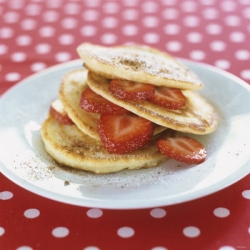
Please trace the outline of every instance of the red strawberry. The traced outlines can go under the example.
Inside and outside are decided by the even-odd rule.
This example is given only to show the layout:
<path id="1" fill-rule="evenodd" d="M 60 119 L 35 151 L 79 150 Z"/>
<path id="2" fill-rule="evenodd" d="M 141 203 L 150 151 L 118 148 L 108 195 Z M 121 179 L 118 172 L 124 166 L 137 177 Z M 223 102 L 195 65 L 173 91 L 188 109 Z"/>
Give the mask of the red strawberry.
<path id="1" fill-rule="evenodd" d="M 158 140 L 157 145 L 160 152 L 166 155 L 170 158 L 172 158 L 178 161 L 185 162 L 189 164 L 196 164 L 201 163 L 205 160 L 206 156 L 206 151 L 202 144 L 194 139 L 187 136 L 181 136 L 177 137 L 174 137 L 162 139 Z"/>
<path id="2" fill-rule="evenodd" d="M 60 123 L 67 125 L 72 125 L 74 124 L 72 120 L 70 119 L 68 115 L 64 109 L 64 108 L 60 100 L 58 99 L 57 99 L 53 101 L 50 106 L 50 114 Z"/>
<path id="3" fill-rule="evenodd" d="M 133 82 L 125 80 L 121 80 L 115 79 L 110 82 L 109 89 L 117 98 L 124 100 L 136 101 L 140 101 L 148 99 L 150 96 L 154 95 L 155 89 L 153 85 L 135 82 Z"/>
<path id="4" fill-rule="evenodd" d="M 109 101 L 101 96 L 97 94 L 89 88 L 86 88 L 82 93 L 79 106 L 86 111 L 96 113 L 116 114 L 124 114 L 129 113 L 129 111 Z"/>
<path id="5" fill-rule="evenodd" d="M 104 146 L 109 153 L 115 153 L 119 154 L 128 153 L 132 151 L 142 147 L 150 141 L 152 137 L 153 133 L 153 126 L 151 122 L 145 119 L 140 117 L 133 114 L 122 115 L 102 114 L 99 121 L 98 126 L 98 131 L 102 142 Z"/>
<path id="6" fill-rule="evenodd" d="M 155 89 L 155 93 L 151 98 L 150 96 L 148 100 L 151 102 L 169 109 L 179 109 L 186 105 L 186 98 L 181 91 L 182 90 L 172 88 L 162 87 L 156 87 Z"/>

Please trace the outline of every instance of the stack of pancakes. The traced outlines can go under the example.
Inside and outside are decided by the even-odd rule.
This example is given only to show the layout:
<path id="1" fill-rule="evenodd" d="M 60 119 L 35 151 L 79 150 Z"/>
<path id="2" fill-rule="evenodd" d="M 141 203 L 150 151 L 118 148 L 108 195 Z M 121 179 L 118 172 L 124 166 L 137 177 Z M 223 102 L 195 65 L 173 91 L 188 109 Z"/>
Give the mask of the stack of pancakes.
<path id="1" fill-rule="evenodd" d="M 128 46 L 106 47 L 84 43 L 77 48 L 78 53 L 84 63 L 85 68 L 73 70 L 65 75 L 62 80 L 59 91 L 59 97 L 64 109 L 75 125 L 65 125 L 57 121 L 53 116 L 49 115 L 42 125 L 41 132 L 46 150 L 57 162 L 75 168 L 98 173 L 107 173 L 119 171 L 123 169 L 137 169 L 156 166 L 168 158 L 159 152 L 155 141 L 164 136 L 168 128 L 182 132 L 204 135 L 213 132 L 218 124 L 217 114 L 212 106 L 196 91 L 204 86 L 196 75 L 175 59 L 166 53 L 144 46 Z M 155 124 L 154 129 L 154 135 L 150 143 L 146 146 L 129 153 L 123 154 L 108 153 L 101 142 L 97 126 L 100 114 L 88 112 L 81 108 L 79 104 L 82 92 L 89 87 L 98 94 L 111 102 L 124 108 L 135 114 L 148 120 Z M 186 98 L 186 105 L 180 109 L 176 110 L 168 109 L 148 101 L 138 102 L 133 102 L 116 98 L 109 90 L 110 79 L 123 79 L 135 82 L 149 83 L 154 85 L 180 89 Z"/>

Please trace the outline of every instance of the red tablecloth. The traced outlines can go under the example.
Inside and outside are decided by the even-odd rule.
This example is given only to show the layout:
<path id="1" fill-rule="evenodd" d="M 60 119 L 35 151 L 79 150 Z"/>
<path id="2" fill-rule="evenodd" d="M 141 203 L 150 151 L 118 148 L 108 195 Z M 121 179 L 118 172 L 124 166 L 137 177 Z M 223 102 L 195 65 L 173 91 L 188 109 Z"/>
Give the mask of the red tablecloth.
<path id="1" fill-rule="evenodd" d="M 232 73 L 250 83 L 250 0 L 244 0 L 182 0 L 164 0 L 154 1 L 126 0 L 120 1 L 80 0 L 0 0 L 0 95 L 19 81 L 32 74 L 52 65 L 78 58 L 75 48 L 82 42 L 91 42 L 96 44 L 113 45 L 133 42 L 151 45 L 179 57 L 207 63 L 216 66 Z M 93 250 L 116 249 L 146 249 L 155 250 L 190 249 L 227 250 L 250 249 L 250 174 L 230 187 L 209 196 L 181 204 L 159 208 L 132 210 L 109 210 L 94 208 L 87 208 L 69 205 L 43 198 L 19 187 L 0 174 L 0 249 L 34 250 L 39 249 L 76 249 Z"/>

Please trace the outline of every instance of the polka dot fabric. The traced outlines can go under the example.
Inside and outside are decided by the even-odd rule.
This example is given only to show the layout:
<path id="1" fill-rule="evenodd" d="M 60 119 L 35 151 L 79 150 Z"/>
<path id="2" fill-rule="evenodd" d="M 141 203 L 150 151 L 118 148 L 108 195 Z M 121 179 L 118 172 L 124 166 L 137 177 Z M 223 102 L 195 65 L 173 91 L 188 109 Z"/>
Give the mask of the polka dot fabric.
<path id="1" fill-rule="evenodd" d="M 0 0 L 0 95 L 24 78 L 53 65 L 78 58 L 76 47 L 83 42 L 107 45 L 112 45 L 136 43 L 147 44 L 166 51 L 175 56 L 210 64 L 232 73 L 250 84 L 250 0 L 157 0 L 125 0 L 119 1 L 105 0 Z M 206 197 L 181 204 L 159 208 L 131 210 L 107 210 L 96 208 L 86 208 L 63 204 L 38 196 L 19 187 L 0 174 L 0 249 L 28 250 L 43 249 L 80 249 L 84 250 L 131 249 L 165 250 L 176 249 L 232 250 L 250 249 L 250 175 L 235 184 L 221 191 Z"/>

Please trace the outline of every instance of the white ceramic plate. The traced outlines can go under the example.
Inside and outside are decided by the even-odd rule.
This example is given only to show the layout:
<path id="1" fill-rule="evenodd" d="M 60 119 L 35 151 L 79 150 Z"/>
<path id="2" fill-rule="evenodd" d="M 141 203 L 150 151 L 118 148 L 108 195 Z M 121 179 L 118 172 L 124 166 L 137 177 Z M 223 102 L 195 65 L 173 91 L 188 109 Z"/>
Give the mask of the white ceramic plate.
<path id="1" fill-rule="evenodd" d="M 57 97 L 61 77 L 71 69 L 82 68 L 80 59 L 67 63 L 52 67 L 44 71 L 27 78 L 18 84 L 3 95 L 0 100 L 0 168 L 3 174 L 22 187 L 30 191 L 45 197 L 62 202 L 83 206 L 115 209 L 146 208 L 180 203 L 201 197 L 217 191 L 239 180 L 249 173 L 250 165 L 250 89 L 248 85 L 237 77 L 208 65 L 182 60 L 185 64 L 199 76 L 206 86 L 200 92 L 217 108 L 220 118 L 219 128 L 212 134 L 204 136 L 193 136 L 205 145 L 208 155 L 207 160 L 201 165 L 189 165 L 169 160 L 157 167 L 143 170 L 125 171 L 104 175 L 98 175 L 59 167 L 45 152 L 39 131 L 41 124 L 47 115 L 50 102 Z"/>

